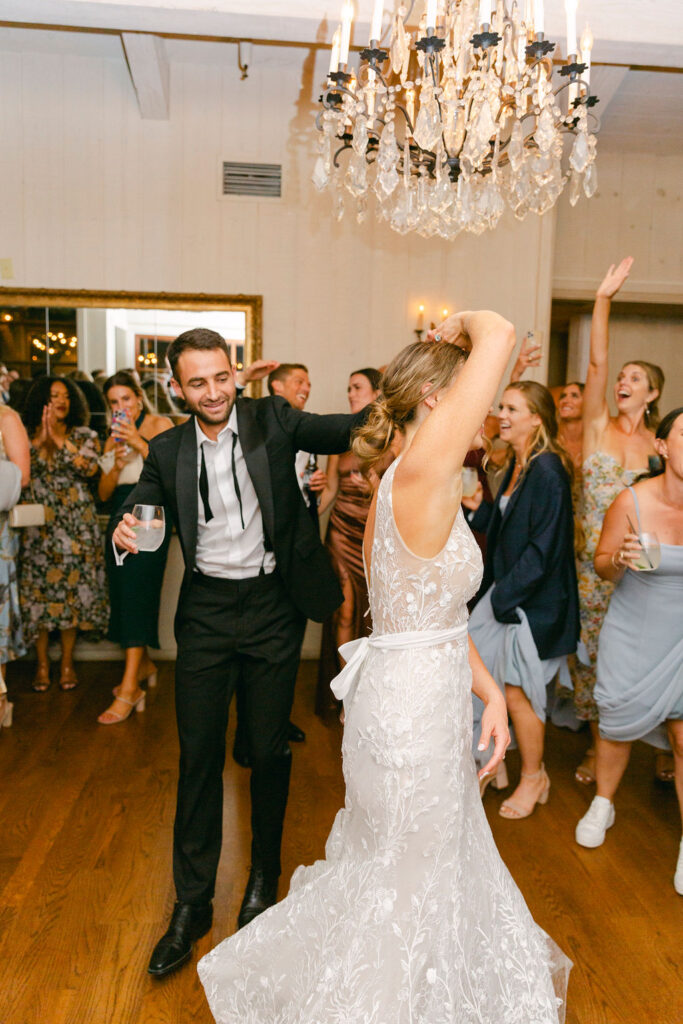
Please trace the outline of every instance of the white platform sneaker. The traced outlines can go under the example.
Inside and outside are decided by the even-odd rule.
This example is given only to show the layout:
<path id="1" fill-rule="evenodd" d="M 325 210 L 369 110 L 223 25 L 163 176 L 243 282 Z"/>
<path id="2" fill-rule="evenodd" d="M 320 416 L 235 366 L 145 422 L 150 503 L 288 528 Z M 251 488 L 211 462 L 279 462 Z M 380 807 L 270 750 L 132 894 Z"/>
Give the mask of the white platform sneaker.
<path id="1" fill-rule="evenodd" d="M 613 826 L 615 819 L 615 812 L 613 804 L 606 797 L 595 796 L 588 810 L 576 826 L 575 837 L 578 844 L 588 848 L 597 848 L 604 842 L 607 829 Z"/>
<path id="2" fill-rule="evenodd" d="M 674 877 L 674 888 L 678 894 L 683 895 L 683 838 L 682 838 L 679 850 L 677 865 Z"/>

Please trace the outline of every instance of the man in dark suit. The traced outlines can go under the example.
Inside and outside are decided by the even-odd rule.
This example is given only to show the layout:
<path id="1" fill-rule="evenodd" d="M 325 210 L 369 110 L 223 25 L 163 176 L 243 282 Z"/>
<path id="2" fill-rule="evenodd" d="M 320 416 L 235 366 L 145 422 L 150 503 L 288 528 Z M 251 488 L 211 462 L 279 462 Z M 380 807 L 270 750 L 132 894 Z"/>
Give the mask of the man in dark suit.
<path id="1" fill-rule="evenodd" d="M 226 344 L 216 332 L 196 328 L 179 336 L 168 349 L 174 387 L 193 415 L 186 423 L 154 438 L 140 478 L 112 535 L 116 549 L 136 553 L 134 504 L 164 505 L 176 525 L 186 566 L 176 617 L 176 709 L 180 743 L 180 761 L 173 858 L 177 900 L 170 925 L 151 956 L 148 972 L 157 977 L 167 975 L 191 957 L 192 943 L 208 931 L 212 921 L 212 901 L 222 839 L 222 782 L 228 709 L 235 686 L 241 683 L 245 694 L 245 720 L 251 768 L 252 866 L 238 921 L 240 928 L 276 901 L 282 831 L 292 762 L 286 736 L 306 618 L 322 621 L 343 601 L 340 587 L 303 501 L 294 470 L 295 453 L 302 449 L 328 454 L 348 451 L 351 431 L 363 422 L 364 414 L 316 416 L 292 408 L 282 397 L 235 400 L 237 390 Z"/>

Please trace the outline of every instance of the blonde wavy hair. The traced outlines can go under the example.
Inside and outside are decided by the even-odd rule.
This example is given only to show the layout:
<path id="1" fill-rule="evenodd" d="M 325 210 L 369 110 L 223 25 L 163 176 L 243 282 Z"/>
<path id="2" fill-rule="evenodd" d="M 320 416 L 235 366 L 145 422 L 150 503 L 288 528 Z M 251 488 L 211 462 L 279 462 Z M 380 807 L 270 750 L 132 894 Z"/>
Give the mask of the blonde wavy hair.
<path id="1" fill-rule="evenodd" d="M 545 451 L 551 451 L 559 457 L 572 483 L 574 479 L 574 467 L 571 457 L 558 439 L 559 428 L 557 418 L 555 402 L 549 389 L 538 382 L 525 380 L 512 383 L 506 387 L 505 391 L 514 390 L 519 391 L 524 397 L 530 413 L 539 417 L 541 422 L 533 429 L 527 443 L 522 459 L 520 478 L 533 459 Z M 510 447 L 508 462 L 512 459 L 514 452 Z"/>
<path id="2" fill-rule="evenodd" d="M 381 395 L 373 404 L 366 423 L 356 431 L 352 444 L 352 451 L 359 461 L 363 472 L 367 473 L 387 452 L 396 433 L 401 432 L 415 418 L 418 407 L 424 399 L 449 385 L 467 358 L 465 351 L 457 346 L 444 342 L 425 343 L 416 342 L 403 349 L 386 368 L 380 382 Z M 424 383 L 429 383 L 429 390 L 423 391 Z"/>

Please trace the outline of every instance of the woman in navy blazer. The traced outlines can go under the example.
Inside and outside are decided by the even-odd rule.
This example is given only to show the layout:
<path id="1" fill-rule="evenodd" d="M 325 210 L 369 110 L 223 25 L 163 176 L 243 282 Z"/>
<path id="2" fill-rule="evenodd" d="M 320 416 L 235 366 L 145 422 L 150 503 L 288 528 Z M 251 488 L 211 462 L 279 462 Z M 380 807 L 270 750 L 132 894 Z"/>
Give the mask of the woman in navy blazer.
<path id="1" fill-rule="evenodd" d="M 578 595 L 574 555 L 574 528 L 571 489 L 572 462 L 557 440 L 558 427 L 553 399 L 547 388 L 535 382 L 517 382 L 505 390 L 500 405 L 500 436 L 510 444 L 511 459 L 494 504 L 482 503 L 479 493 L 463 502 L 471 510 L 468 516 L 472 529 L 487 531 L 487 551 L 483 581 L 470 623 L 471 634 L 487 667 L 504 689 L 522 757 L 522 777 L 513 795 L 501 806 L 500 815 L 514 819 L 529 816 L 537 803 L 546 803 L 550 783 L 543 764 L 547 687 L 568 654 L 575 652 L 579 635 Z"/>

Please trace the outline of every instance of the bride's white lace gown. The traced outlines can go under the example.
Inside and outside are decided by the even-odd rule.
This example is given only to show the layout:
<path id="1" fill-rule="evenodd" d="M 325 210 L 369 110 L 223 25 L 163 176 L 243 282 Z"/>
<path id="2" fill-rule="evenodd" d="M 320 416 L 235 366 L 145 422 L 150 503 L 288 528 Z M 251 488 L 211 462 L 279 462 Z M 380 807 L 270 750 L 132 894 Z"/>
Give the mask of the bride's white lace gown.
<path id="1" fill-rule="evenodd" d="M 444 549 L 433 559 L 418 558 L 405 547 L 392 518 L 391 490 L 396 461 L 384 476 L 379 490 L 371 566 L 370 599 L 375 635 L 442 630 L 461 625 L 462 639 L 410 649 L 386 649 L 370 646 L 354 689 L 346 696 L 343 755 L 347 802 L 336 818 L 326 845 L 326 859 L 294 872 L 288 897 L 206 955 L 197 966 L 215 1019 L 220 1024 L 551 1024 L 564 1020 L 564 1000 L 570 961 L 537 925 L 497 851 L 482 807 L 471 749 L 472 716 L 466 630 L 467 602 L 477 590 L 482 572 L 480 552 L 460 511 Z"/>

